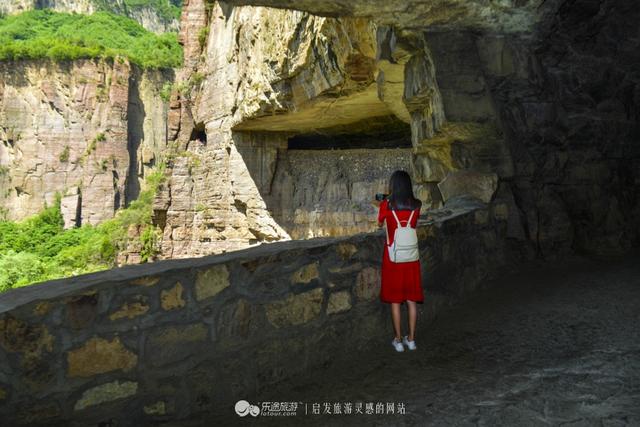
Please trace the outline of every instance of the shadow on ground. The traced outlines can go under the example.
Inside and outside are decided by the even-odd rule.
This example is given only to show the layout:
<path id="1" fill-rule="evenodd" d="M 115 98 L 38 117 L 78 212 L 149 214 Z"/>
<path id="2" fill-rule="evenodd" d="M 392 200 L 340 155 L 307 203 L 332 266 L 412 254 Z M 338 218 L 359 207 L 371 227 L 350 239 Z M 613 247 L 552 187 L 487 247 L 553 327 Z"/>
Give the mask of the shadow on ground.
<path id="1" fill-rule="evenodd" d="M 372 343 L 367 349 L 346 348 L 328 366 L 265 391 L 248 401 L 259 406 L 264 402 L 298 402 L 296 414 L 289 416 L 238 416 L 232 408 L 220 408 L 221 413 L 197 420 L 197 425 L 364 425 L 368 426 L 433 425 L 604 426 L 640 425 L 640 253 L 613 260 L 600 260 L 577 257 L 555 264 L 533 263 L 514 274 L 482 284 L 478 291 L 439 315 L 432 322 L 419 324 L 416 336 L 417 351 L 396 353 L 388 340 Z M 398 413 L 399 404 L 404 404 L 404 413 Z M 356 405 L 361 405 L 362 413 L 356 413 Z M 350 402 L 352 413 L 345 413 Z"/>

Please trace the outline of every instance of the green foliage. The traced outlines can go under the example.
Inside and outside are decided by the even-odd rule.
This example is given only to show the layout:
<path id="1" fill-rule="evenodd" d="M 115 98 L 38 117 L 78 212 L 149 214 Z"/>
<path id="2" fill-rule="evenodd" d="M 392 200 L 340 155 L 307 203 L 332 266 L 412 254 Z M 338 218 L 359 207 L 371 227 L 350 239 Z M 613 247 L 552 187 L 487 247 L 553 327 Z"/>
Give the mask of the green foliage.
<path id="1" fill-rule="evenodd" d="M 173 89 L 173 86 L 171 82 L 165 82 L 160 92 L 160 96 L 163 101 L 168 102 L 170 101 L 172 89 Z"/>
<path id="2" fill-rule="evenodd" d="M 209 28 L 210 27 L 206 26 L 202 28 L 201 28 L 198 34 L 198 39 L 201 51 L 204 47 L 209 34 Z"/>
<path id="3" fill-rule="evenodd" d="M 38 256 L 30 253 L 17 253 L 10 251 L 0 257 L 0 292 L 5 291 L 14 287 L 20 287 L 39 279 L 46 272 L 46 267 L 42 262 Z"/>
<path id="4" fill-rule="evenodd" d="M 189 79 L 177 82 L 175 82 L 169 86 L 164 86 L 163 89 L 164 92 L 166 87 L 166 93 L 161 92 L 161 97 L 166 96 L 168 101 L 172 91 L 175 90 L 184 98 L 190 98 L 192 89 L 200 85 L 204 81 L 206 76 L 202 73 L 198 72 L 193 72 Z"/>
<path id="5" fill-rule="evenodd" d="M 59 156 L 59 161 L 62 162 L 68 162 L 70 155 L 70 148 L 67 144 Z"/>
<path id="6" fill-rule="evenodd" d="M 202 73 L 198 72 L 194 72 L 191 76 L 189 82 L 190 80 L 190 84 L 193 88 L 198 86 L 204 81 L 205 77 L 206 76 Z"/>
<path id="7" fill-rule="evenodd" d="M 87 147 L 88 148 L 86 150 L 88 155 L 90 153 L 96 150 L 97 144 L 96 139 L 95 139 L 91 141 Z"/>
<path id="8" fill-rule="evenodd" d="M 152 203 L 158 188 L 164 180 L 164 165 L 162 164 L 146 178 L 145 187 L 138 199 L 134 201 L 125 209 L 120 210 L 115 217 L 96 226 L 87 225 L 77 228 L 65 229 L 60 208 L 60 196 L 58 195 L 54 206 L 46 208 L 39 214 L 20 222 L 0 221 L 0 292 L 13 288 L 36 282 L 86 273 L 115 267 L 118 252 L 126 248 L 129 242 L 128 231 L 132 226 L 141 228 L 140 242 L 142 262 L 146 262 L 154 258 L 158 252 L 159 231 L 152 225 Z"/>
<path id="9" fill-rule="evenodd" d="M 142 233 L 140 238 L 141 242 L 141 262 L 144 263 L 156 256 L 159 252 L 158 242 L 159 238 L 159 230 L 155 227 L 151 225 L 145 227 Z"/>
<path id="10" fill-rule="evenodd" d="M 174 32 L 158 35 L 146 30 L 134 20 L 107 12 L 97 12 L 91 15 L 87 15 L 60 13 L 49 10 L 34 10 L 17 15 L 0 18 L 0 60 L 15 60 L 48 58 L 58 61 L 85 58 L 102 58 L 114 60 L 124 56 L 134 63 L 146 68 L 178 68 L 182 62 L 182 49 Z"/>

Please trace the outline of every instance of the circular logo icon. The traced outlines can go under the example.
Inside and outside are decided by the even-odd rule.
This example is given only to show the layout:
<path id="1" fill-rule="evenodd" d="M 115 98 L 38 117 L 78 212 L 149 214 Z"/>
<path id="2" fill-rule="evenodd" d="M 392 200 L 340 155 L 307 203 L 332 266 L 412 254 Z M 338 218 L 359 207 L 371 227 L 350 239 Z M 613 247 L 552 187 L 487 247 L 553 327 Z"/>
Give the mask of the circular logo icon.
<path id="1" fill-rule="evenodd" d="M 244 400 L 239 400 L 235 405 L 235 410 L 238 415 L 243 417 L 249 414 L 255 417 L 259 415 L 260 411 L 259 407 L 256 405 L 251 405 L 248 401 Z"/>

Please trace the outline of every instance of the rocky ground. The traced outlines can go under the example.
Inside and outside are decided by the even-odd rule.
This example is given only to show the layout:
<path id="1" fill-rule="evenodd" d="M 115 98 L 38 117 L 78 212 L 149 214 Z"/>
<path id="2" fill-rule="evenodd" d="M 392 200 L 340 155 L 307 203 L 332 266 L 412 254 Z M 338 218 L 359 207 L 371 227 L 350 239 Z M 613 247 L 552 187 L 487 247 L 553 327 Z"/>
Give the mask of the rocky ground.
<path id="1" fill-rule="evenodd" d="M 640 301 L 640 265 L 636 254 L 613 260 L 575 258 L 555 265 L 534 263 L 518 273 L 484 285 L 481 290 L 452 307 L 429 324 L 420 324 L 416 335 L 417 351 L 396 353 L 388 341 L 373 343 L 367 348 L 357 349 L 348 348 L 324 369 L 247 398 L 251 404 L 274 401 L 299 403 L 297 414 L 289 417 L 238 417 L 232 408 L 220 408 L 229 413 L 195 420 L 196 425 L 461 425 L 501 425 L 536 426 L 541 425 L 602 426 L 640 425 Z M 352 405 L 352 414 L 336 414 L 334 405 L 338 403 L 342 412 L 349 401 Z M 405 414 L 397 414 L 398 403 L 404 403 Z M 357 402 L 362 402 L 362 414 L 354 413 Z M 373 403 L 373 414 L 366 414 L 367 402 Z M 386 403 L 394 403 L 395 413 L 390 415 Z M 385 406 L 384 411 L 376 413 L 378 401 Z M 329 403 L 331 414 L 325 413 L 325 402 Z M 314 403 L 318 404 L 319 414 L 313 414 Z"/>

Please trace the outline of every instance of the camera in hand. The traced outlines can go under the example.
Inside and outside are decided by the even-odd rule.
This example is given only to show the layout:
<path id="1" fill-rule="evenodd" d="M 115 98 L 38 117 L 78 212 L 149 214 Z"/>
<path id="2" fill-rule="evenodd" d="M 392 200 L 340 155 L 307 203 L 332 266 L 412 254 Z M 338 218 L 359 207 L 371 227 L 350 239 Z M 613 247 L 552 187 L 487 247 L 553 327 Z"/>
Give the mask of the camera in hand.
<path id="1" fill-rule="evenodd" d="M 388 194 L 380 193 L 376 193 L 375 198 L 376 201 L 381 201 L 385 199 L 390 195 Z"/>

